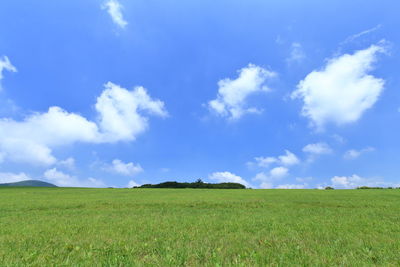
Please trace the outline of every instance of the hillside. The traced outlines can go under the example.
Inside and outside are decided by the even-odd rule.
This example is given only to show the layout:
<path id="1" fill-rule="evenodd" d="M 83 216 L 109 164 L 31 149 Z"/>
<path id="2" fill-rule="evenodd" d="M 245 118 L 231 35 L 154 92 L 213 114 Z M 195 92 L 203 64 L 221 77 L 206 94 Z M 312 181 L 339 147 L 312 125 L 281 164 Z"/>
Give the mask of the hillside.
<path id="1" fill-rule="evenodd" d="M 399 266 L 400 228 L 400 190 L 283 190 L 227 190 L 171 189 L 43 188 L 33 187 L 29 188 L 1 187 L 0 192 L 0 266 L 224 266 Z"/>
<path id="2" fill-rule="evenodd" d="M 56 185 L 49 183 L 37 180 L 25 180 L 27 181 L 23 181 L 12 183 L 6 183 L 0 184 L 0 187 L 57 187 Z"/>

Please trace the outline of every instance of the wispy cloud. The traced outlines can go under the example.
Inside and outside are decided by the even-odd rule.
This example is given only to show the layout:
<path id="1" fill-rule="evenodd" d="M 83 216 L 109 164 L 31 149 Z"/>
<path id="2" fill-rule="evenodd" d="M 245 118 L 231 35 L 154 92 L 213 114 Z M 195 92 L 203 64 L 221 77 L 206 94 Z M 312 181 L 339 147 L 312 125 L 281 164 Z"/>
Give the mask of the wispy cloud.
<path id="1" fill-rule="evenodd" d="M 362 36 L 369 34 L 380 29 L 382 26 L 383 25 L 379 24 L 378 25 L 374 27 L 363 31 L 356 34 L 352 35 L 345 39 L 346 40 L 342 42 L 341 45 L 352 42 L 353 41 L 361 37 Z"/>
<path id="2" fill-rule="evenodd" d="M 10 61 L 8 57 L 6 56 L 2 56 L 4 57 L 0 57 L 0 83 L 3 77 L 3 71 L 6 70 L 12 72 L 17 72 L 17 71 L 16 67 L 13 66 Z M 0 91 L 2 90 L 1 83 L 0 84 Z"/>
<path id="3" fill-rule="evenodd" d="M 115 24 L 122 28 L 125 28 L 128 23 L 124 18 L 122 12 L 123 6 L 116 0 L 109 0 L 102 5 L 102 9 L 106 9 Z"/>
<path id="4" fill-rule="evenodd" d="M 305 53 L 301 44 L 296 42 L 293 42 L 291 46 L 290 56 L 286 58 L 286 60 L 288 64 L 295 63 L 299 63 L 303 61 L 306 57 Z"/>
<path id="5" fill-rule="evenodd" d="M 373 147 L 369 147 L 359 150 L 351 149 L 345 152 L 344 157 L 343 155 L 344 159 L 345 159 L 349 160 L 358 158 L 359 156 L 365 153 L 372 152 L 375 150 Z"/>

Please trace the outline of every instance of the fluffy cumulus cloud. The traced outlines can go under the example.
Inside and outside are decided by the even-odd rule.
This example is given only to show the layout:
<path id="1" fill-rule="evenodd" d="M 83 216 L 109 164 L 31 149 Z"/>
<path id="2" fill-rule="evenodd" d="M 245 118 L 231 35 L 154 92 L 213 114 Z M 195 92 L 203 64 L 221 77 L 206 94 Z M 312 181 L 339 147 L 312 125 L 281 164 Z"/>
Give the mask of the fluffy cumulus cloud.
<path id="1" fill-rule="evenodd" d="M 209 179 L 222 183 L 225 182 L 230 182 L 239 183 L 244 185 L 247 187 L 251 187 L 249 183 L 241 177 L 234 174 L 230 172 L 224 171 L 226 172 L 215 172 L 209 175 Z"/>
<path id="2" fill-rule="evenodd" d="M 105 85 L 105 89 L 97 100 L 96 107 L 98 114 L 98 122 L 91 121 L 76 113 L 70 113 L 59 107 L 50 107 L 47 112 L 31 114 L 21 121 L 5 118 L 0 118 L 0 153 L 2 159 L 17 162 L 47 165 L 55 164 L 57 160 L 51 152 L 54 148 L 79 142 L 96 143 L 110 143 L 120 141 L 130 141 L 135 139 L 137 135 L 145 131 L 148 126 L 148 118 L 145 114 L 167 117 L 163 102 L 151 99 L 143 87 L 136 87 L 132 92 L 110 82 Z"/>
<path id="3" fill-rule="evenodd" d="M 157 100 L 153 100 L 148 94 L 145 88 L 141 87 L 136 87 L 133 91 L 129 91 L 113 83 L 109 82 L 105 85 L 105 89 L 97 99 L 96 108 L 99 114 L 99 126 L 102 133 L 101 138 L 103 142 L 114 142 L 122 140 L 134 140 L 137 135 L 145 131 L 148 126 L 148 118 L 143 116 L 143 112 L 147 112 L 148 114 L 162 117 L 166 117 L 168 114 L 165 109 L 163 101 Z"/>
<path id="4" fill-rule="evenodd" d="M 107 11 L 110 16 L 115 24 L 122 28 L 126 28 L 125 27 L 128 23 L 124 18 L 122 12 L 123 6 L 116 0 L 108 0 L 102 5 L 102 9 L 108 10 Z"/>
<path id="5" fill-rule="evenodd" d="M 399 186 L 391 183 L 384 182 L 384 181 L 380 179 L 376 179 L 364 178 L 354 174 L 355 175 L 349 176 L 336 176 L 331 179 L 332 186 L 335 188 L 344 189 L 350 189 L 355 188 L 361 186 L 378 187 Z"/>
<path id="6" fill-rule="evenodd" d="M 285 150 L 285 154 L 277 157 L 255 157 L 255 164 L 260 167 L 264 167 L 264 168 L 268 167 L 272 164 L 277 164 L 287 166 L 295 165 L 300 163 L 300 161 L 296 155 L 288 150 Z M 249 161 L 248 165 L 253 165 L 254 163 Z"/>
<path id="7" fill-rule="evenodd" d="M 252 180 L 260 182 L 259 187 L 265 189 L 274 188 L 274 184 L 279 180 L 289 175 L 289 168 L 300 163 L 299 158 L 293 153 L 288 150 L 285 150 L 285 154 L 275 157 L 256 157 L 254 162 L 250 162 L 246 164 L 252 166 L 256 165 L 263 168 L 270 168 L 269 170 L 258 173 Z M 276 166 L 271 166 L 273 164 Z"/>
<path id="8" fill-rule="evenodd" d="M 143 169 L 139 164 L 135 164 L 131 162 L 127 163 L 125 163 L 122 161 L 118 159 L 114 159 L 111 164 L 106 166 L 105 169 L 105 170 L 118 174 L 126 176 L 134 176 L 139 173 L 143 171 Z"/>
<path id="9" fill-rule="evenodd" d="M 287 168 L 283 167 L 276 167 L 270 170 L 270 176 L 273 179 L 279 179 L 284 177 L 288 175 L 289 171 Z"/>
<path id="10" fill-rule="evenodd" d="M 346 54 L 330 59 L 322 70 L 314 71 L 310 73 L 297 85 L 297 89 L 292 93 L 292 98 L 299 98 L 303 100 L 302 115 L 310 119 L 312 124 L 318 130 L 323 130 L 326 123 L 333 123 L 337 125 L 341 125 L 351 123 L 356 121 L 362 116 L 365 111 L 373 106 L 378 99 L 384 87 L 384 80 L 373 76 L 369 72 L 371 71 L 379 53 L 385 52 L 385 43 L 380 43 L 358 51 L 353 54 Z"/>
<path id="11" fill-rule="evenodd" d="M 65 187 L 105 187 L 105 184 L 100 180 L 92 178 L 84 179 L 86 180 L 81 180 L 74 176 L 65 173 L 56 169 L 57 168 L 51 168 L 53 169 L 49 169 L 44 172 L 44 178 L 58 186 Z"/>
<path id="12" fill-rule="evenodd" d="M 31 178 L 23 172 L 19 173 L 4 172 L 0 172 L 0 183 L 9 183 L 23 181 L 27 180 L 31 180 Z"/>
<path id="13" fill-rule="evenodd" d="M 345 152 L 344 156 L 343 154 L 344 159 L 350 160 L 355 159 L 362 155 L 366 153 L 375 151 L 376 150 L 372 147 L 368 147 L 366 148 L 358 150 L 352 149 L 351 149 Z"/>
<path id="14" fill-rule="evenodd" d="M 13 66 L 10 61 L 8 57 L 6 56 L 2 56 L 4 57 L 0 57 L 0 83 L 3 78 L 3 72 L 4 70 L 12 72 L 17 72 L 17 71 L 16 67 Z M 1 83 L 0 84 L 0 91 L 2 90 Z"/>
<path id="15" fill-rule="evenodd" d="M 309 144 L 307 145 L 303 148 L 303 152 L 308 153 L 312 155 L 320 155 L 333 153 L 331 148 L 328 144 L 320 142 L 320 143 Z"/>
<path id="16" fill-rule="evenodd" d="M 289 175 L 289 169 L 285 167 L 280 166 L 272 169 L 267 173 L 265 172 L 261 172 L 256 175 L 253 179 L 253 180 L 261 182 L 260 183 L 259 187 L 263 189 L 267 189 L 274 188 L 274 184 L 276 181 L 281 179 Z"/>
<path id="17" fill-rule="evenodd" d="M 247 113 L 258 113 L 261 111 L 256 108 L 247 106 L 246 101 L 250 95 L 262 92 L 268 92 L 270 89 L 266 86 L 266 81 L 277 74 L 256 65 L 250 64 L 247 67 L 243 68 L 239 71 L 239 76 L 234 80 L 227 78 L 219 81 L 218 84 L 219 89 L 218 90 L 217 98 L 208 102 L 209 109 L 220 116 L 233 120 L 238 119 Z"/>
<path id="18" fill-rule="evenodd" d="M 295 165 L 299 163 L 300 161 L 297 157 L 296 155 L 291 152 L 287 150 L 285 150 L 286 155 L 282 155 L 278 157 L 280 165 L 281 164 L 287 166 Z"/>

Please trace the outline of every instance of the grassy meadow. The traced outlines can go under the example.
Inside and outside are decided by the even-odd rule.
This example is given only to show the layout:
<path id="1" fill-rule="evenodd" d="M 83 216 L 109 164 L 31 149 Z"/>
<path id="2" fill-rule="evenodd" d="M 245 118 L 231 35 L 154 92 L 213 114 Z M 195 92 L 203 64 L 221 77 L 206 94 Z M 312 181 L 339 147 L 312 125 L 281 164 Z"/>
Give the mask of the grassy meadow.
<path id="1" fill-rule="evenodd" d="M 227 266 L 231 265 L 248 266 L 334 265 L 355 266 L 379 265 L 400 266 L 400 190 L 226 190 L 192 189 L 94 189 L 60 188 L 0 188 L 0 266 L 180 266 Z"/>

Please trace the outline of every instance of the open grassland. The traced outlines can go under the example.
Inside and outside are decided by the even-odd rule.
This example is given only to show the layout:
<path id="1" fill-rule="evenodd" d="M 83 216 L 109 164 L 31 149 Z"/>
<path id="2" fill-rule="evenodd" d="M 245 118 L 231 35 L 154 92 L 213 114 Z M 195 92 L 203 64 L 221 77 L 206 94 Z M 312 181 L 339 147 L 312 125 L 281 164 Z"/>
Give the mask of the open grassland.
<path id="1" fill-rule="evenodd" d="M 43 266 L 134 266 L 149 265 L 166 266 L 187 265 L 191 266 L 262 265 L 284 266 L 293 265 L 335 265 L 356 266 L 377 265 L 400 266 L 400 190 L 221 190 L 191 189 L 83 189 L 61 188 L 0 188 L 0 266 L 20 266 L 24 265 Z"/>

